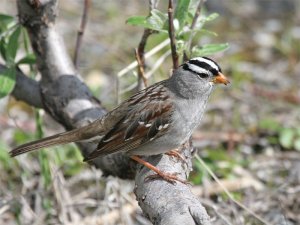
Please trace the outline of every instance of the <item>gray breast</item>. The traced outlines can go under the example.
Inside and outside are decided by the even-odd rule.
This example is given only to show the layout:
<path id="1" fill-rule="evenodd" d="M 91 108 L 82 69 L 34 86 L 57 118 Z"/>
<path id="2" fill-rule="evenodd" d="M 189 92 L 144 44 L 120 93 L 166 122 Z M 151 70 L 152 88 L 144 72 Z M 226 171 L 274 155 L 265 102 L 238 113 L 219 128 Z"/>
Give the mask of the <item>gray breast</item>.
<path id="1" fill-rule="evenodd" d="M 180 100 L 176 102 L 176 106 L 177 110 L 174 114 L 174 124 L 175 132 L 173 129 L 173 132 L 177 134 L 175 135 L 182 139 L 182 142 L 185 142 L 192 134 L 194 130 L 198 127 L 203 116 L 208 98 L 208 95 L 207 97 L 200 99 L 186 100 Z"/>

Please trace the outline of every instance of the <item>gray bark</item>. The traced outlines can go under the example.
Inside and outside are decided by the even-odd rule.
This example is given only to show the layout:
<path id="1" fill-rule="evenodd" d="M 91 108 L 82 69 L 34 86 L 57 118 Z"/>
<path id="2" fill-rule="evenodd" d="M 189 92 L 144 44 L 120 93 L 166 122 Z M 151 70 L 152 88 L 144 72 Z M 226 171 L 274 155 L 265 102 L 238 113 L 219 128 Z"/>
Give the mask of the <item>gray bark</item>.
<path id="1" fill-rule="evenodd" d="M 68 130 L 85 125 L 104 115 L 106 112 L 99 101 L 91 93 L 88 88 L 84 83 L 73 65 L 62 40 L 55 29 L 55 19 L 57 12 L 57 0 L 40 0 L 38 5 L 37 1 L 29 0 L 17 0 L 19 20 L 27 29 L 31 40 L 32 46 L 37 58 L 37 65 L 42 77 L 41 82 L 38 83 L 27 78 L 21 79 L 17 79 L 17 84 L 13 94 L 16 98 L 24 101 L 36 107 L 43 107 L 53 118 L 64 126 Z M 106 174 L 117 176 L 124 178 L 133 178 L 135 174 L 136 187 L 135 192 L 140 205 L 146 216 L 155 224 L 208 224 L 209 218 L 205 210 L 201 205 L 197 197 L 192 194 L 189 186 L 180 183 L 172 184 L 159 179 L 149 180 L 145 179 L 152 172 L 143 167 L 136 167 L 136 163 L 129 159 L 127 155 L 117 153 L 102 158 L 98 158 L 91 163 L 102 170 Z M 185 179 L 187 178 L 191 168 L 191 147 L 188 143 L 182 150 L 182 154 L 186 157 L 186 162 L 164 155 L 155 156 L 144 158 L 146 160 L 164 171 L 172 173 L 176 172 L 181 177 Z M 22 90 L 23 96 L 29 90 L 25 86 L 31 84 L 34 88 L 33 92 L 40 92 L 33 101 L 34 95 L 31 100 L 23 97 L 18 94 Z M 78 144 L 84 156 L 95 149 L 95 144 L 87 143 Z"/>

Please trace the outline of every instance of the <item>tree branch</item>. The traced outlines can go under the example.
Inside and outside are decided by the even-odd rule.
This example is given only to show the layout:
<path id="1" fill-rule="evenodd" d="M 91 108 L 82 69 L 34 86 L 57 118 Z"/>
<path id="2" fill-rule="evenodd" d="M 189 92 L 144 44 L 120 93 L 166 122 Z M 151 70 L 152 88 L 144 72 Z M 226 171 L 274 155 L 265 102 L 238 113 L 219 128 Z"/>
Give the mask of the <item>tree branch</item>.
<path id="1" fill-rule="evenodd" d="M 172 51 L 173 69 L 174 69 L 178 68 L 179 64 L 178 60 L 178 56 L 176 48 L 175 32 L 174 28 L 173 19 L 174 21 L 173 10 L 173 0 L 169 0 L 168 10 L 168 14 L 169 30 L 169 34 L 171 50 Z"/>
<path id="2" fill-rule="evenodd" d="M 88 12 L 91 2 L 90 0 L 85 0 L 83 13 L 81 22 L 80 29 L 78 31 L 75 50 L 74 56 L 74 60 L 73 61 L 76 68 L 78 68 L 79 52 L 81 45 L 83 36 L 87 22 Z"/>
<path id="3" fill-rule="evenodd" d="M 145 29 L 140 42 L 136 51 L 135 52 L 135 56 L 138 63 L 138 81 L 137 90 L 140 90 L 146 87 L 147 87 L 147 79 L 144 72 L 145 70 L 145 59 L 144 55 L 145 53 L 145 49 L 149 36 L 155 32 L 154 30 L 148 29 L 147 28 Z M 149 15 L 150 15 L 152 10 L 157 8 L 158 2 L 158 0 L 149 0 Z"/>
<path id="4" fill-rule="evenodd" d="M 141 58 L 145 58 L 144 57 L 143 53 L 141 56 L 138 52 L 138 49 L 135 49 L 135 56 L 138 63 L 138 87 L 137 85 L 138 90 L 141 90 L 148 86 L 147 78 L 146 78 L 144 69 L 145 69 L 144 59 Z"/>

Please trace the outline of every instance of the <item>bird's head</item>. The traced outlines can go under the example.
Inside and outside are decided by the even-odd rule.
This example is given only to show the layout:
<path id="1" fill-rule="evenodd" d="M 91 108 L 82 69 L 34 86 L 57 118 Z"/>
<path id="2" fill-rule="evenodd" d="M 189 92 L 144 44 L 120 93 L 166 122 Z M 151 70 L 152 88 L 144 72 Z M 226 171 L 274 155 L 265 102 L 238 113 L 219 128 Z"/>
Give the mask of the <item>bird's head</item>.
<path id="1" fill-rule="evenodd" d="M 187 95 L 195 95 L 195 96 L 203 94 L 210 94 L 215 84 L 223 84 L 228 85 L 229 81 L 223 73 L 219 65 L 213 60 L 209 58 L 205 57 L 197 57 L 191 59 L 184 63 L 177 69 L 175 70 L 172 78 L 175 82 L 176 89 L 181 90 L 182 94 Z"/>

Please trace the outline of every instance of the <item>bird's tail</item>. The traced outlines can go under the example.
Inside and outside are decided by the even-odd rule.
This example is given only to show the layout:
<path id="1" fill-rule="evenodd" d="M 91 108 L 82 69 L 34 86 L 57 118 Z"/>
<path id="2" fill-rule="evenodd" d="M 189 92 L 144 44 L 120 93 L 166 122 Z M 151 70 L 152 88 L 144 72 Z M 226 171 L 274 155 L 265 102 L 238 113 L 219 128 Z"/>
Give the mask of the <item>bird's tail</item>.
<path id="1" fill-rule="evenodd" d="M 100 137 L 103 132 L 102 128 L 101 127 L 101 122 L 100 120 L 92 123 L 83 127 L 78 128 L 73 130 L 47 137 L 21 145 L 10 151 L 10 156 L 12 157 L 28 152 L 35 150 L 41 149 L 41 148 L 53 146 L 65 144 L 73 142 L 81 141 L 89 139 L 99 135 Z"/>

